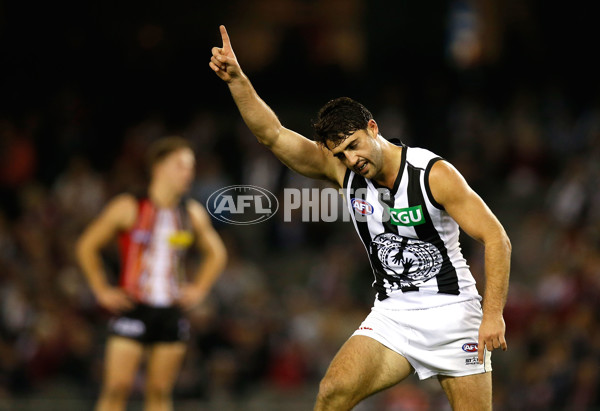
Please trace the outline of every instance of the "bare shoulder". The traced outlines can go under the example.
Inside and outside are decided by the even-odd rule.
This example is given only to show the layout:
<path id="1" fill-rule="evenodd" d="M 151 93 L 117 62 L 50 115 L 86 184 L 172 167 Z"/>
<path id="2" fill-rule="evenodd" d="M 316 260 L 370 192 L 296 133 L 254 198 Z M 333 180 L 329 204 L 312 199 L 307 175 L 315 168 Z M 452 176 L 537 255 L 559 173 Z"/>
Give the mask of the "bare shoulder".
<path id="1" fill-rule="evenodd" d="M 195 228 L 201 227 L 205 227 L 206 225 L 210 225 L 210 219 L 206 210 L 202 204 L 197 201 L 193 199 L 188 199 L 186 202 L 186 207 L 191 219 L 193 224 Z"/>
<path id="2" fill-rule="evenodd" d="M 463 176 L 460 173 L 452 164 L 445 160 L 440 160 L 435 162 L 431 169 L 430 174 L 430 182 L 433 180 L 442 180 L 448 178 L 456 179 L 456 178 L 464 180 Z"/>
<path id="3" fill-rule="evenodd" d="M 121 194 L 113 198 L 106 206 L 102 214 L 101 219 L 108 223 L 112 224 L 119 229 L 125 229 L 130 228 L 134 224 L 137 217 L 138 207 L 138 202 L 134 195 L 126 193 L 125 194 Z"/>
<path id="4" fill-rule="evenodd" d="M 432 195 L 439 204 L 444 205 L 448 202 L 458 197 L 463 196 L 472 191 L 468 184 L 460 172 L 450 163 L 444 160 L 440 160 L 435 163 L 430 170 L 429 179 L 429 187 L 430 185 Z"/>

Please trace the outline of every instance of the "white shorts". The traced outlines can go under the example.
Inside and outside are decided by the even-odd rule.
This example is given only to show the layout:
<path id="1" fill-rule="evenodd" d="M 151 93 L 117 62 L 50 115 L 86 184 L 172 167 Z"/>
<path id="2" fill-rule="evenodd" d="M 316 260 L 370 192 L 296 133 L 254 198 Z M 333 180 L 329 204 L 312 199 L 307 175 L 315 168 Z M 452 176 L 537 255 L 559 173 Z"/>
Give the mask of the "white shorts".
<path id="1" fill-rule="evenodd" d="M 374 308 L 353 335 L 363 335 L 374 339 L 390 349 L 405 357 L 413 367 L 421 380 L 437 375 L 453 376 L 457 377 L 491 371 L 491 353 L 485 350 L 483 364 L 479 364 L 477 358 L 478 333 L 482 318 L 481 304 L 477 299 L 427 309 L 411 310 L 394 310 Z"/>

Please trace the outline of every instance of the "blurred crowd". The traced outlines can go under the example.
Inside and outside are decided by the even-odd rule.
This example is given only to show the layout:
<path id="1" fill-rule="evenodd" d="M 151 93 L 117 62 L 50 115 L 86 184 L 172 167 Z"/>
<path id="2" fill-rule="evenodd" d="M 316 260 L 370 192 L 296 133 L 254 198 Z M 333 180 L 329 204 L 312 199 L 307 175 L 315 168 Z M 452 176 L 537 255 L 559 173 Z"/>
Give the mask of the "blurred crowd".
<path id="1" fill-rule="evenodd" d="M 451 1 L 449 8 L 427 15 L 440 30 L 411 36 L 423 20 L 398 14 L 405 24 L 389 24 L 397 9 L 373 21 L 377 8 L 362 1 L 284 1 L 238 2 L 228 13 L 233 44 L 258 89 L 287 126 L 309 135 L 309 121 L 325 100 L 347 93 L 371 109 L 384 137 L 430 149 L 453 163 L 502 221 L 513 243 L 511 283 L 505 313 L 509 351 L 493 353 L 495 410 L 600 410 L 600 100 L 591 86 L 588 94 L 568 87 L 569 81 L 585 85 L 588 66 L 581 65 L 582 77 L 540 76 L 534 68 L 550 67 L 542 55 L 543 25 L 531 15 L 534 2 L 506 2 L 482 1 Z M 67 409 L 70 400 L 79 400 L 71 409 L 90 409 L 99 388 L 108 314 L 97 305 L 75 261 L 74 244 L 82 230 L 114 194 L 145 188 L 143 153 L 151 141 L 176 132 L 193 142 L 197 158 L 197 174 L 190 195 L 203 203 L 214 190 L 233 184 L 255 184 L 281 196 L 286 187 L 326 187 L 290 172 L 254 140 L 234 109 L 224 85 L 206 80 L 200 97 L 182 86 L 213 74 L 184 64 L 167 71 L 178 41 L 197 54 L 199 48 L 174 35 L 170 13 L 158 18 L 131 22 L 116 19 L 111 36 L 133 35 L 118 51 L 129 58 L 125 67 L 110 66 L 110 58 L 97 62 L 107 71 L 125 70 L 118 89 L 96 76 L 94 86 L 60 85 L 29 105 L 15 97 L 16 109 L 0 112 L 0 410 L 36 398 L 45 403 L 32 409 Z M 364 249 L 350 223 L 303 223 L 297 215 L 288 223 L 282 214 L 255 226 L 235 226 L 213 221 L 228 246 L 230 262 L 208 299 L 189 313 L 194 334 L 175 392 L 175 404 L 203 404 L 204 409 L 310 409 L 319 381 L 336 351 L 366 316 L 373 301 L 372 276 Z M 360 404 L 357 410 L 447 410 L 447 402 L 436 381 L 418 382 L 413 378 Z M 485 283 L 482 246 L 463 235 L 462 248 L 482 291 Z M 86 37 L 83 26 L 71 31 L 64 44 L 83 55 L 79 68 L 104 48 L 85 54 L 99 39 Z M 116 282 L 119 269 L 117 248 L 107 247 L 104 257 L 107 275 Z M 445 56 L 440 70 L 426 51 L 437 35 L 447 38 L 437 51 Z M 311 90 L 286 76 L 290 69 L 311 83 Z M 424 8 L 398 1 L 406 11 L 425 13 Z M 141 398 L 144 377 L 141 371 L 133 400 Z M 93 97 L 105 86 L 113 97 Z M 568 50 L 554 33 L 556 51 Z M 167 72 L 170 76 L 166 86 L 155 80 Z M 174 12 L 184 23 L 195 16 Z M 196 14 L 201 23 L 208 24 L 206 14 Z M 388 40 L 394 29 L 401 41 Z M 407 64 L 395 63 L 401 53 Z M 182 92 L 179 101 L 171 87 Z M 186 115 L 177 111 L 188 104 Z"/>
<path id="2" fill-rule="evenodd" d="M 600 178 L 600 107 L 588 107 L 577 113 L 571 112 L 558 95 L 550 99 L 518 94 L 501 112 L 462 96 L 451 105 L 446 117 L 449 145 L 458 149 L 442 154 L 456 165 L 502 220 L 513 242 L 511 285 L 505 314 L 508 330 L 509 352 L 495 354 L 495 399 L 498 409 L 557 409 L 582 410 L 600 407 L 600 303 L 600 197 L 597 189 Z M 176 398 L 209 401 L 219 397 L 239 401 L 260 391 L 312 392 L 337 349 L 366 315 L 373 297 L 369 264 L 350 223 L 302 223 L 299 216 L 288 223 L 280 215 L 256 226 L 230 226 L 214 221 L 226 241 L 231 261 L 208 300 L 190 313 L 195 334 L 176 392 Z M 0 319 L 0 397 L 8 399 L 34 395 L 93 399 L 99 387 L 107 313 L 99 309 L 74 259 L 74 243 L 84 226 L 98 213 L 110 197 L 125 190 L 144 187 L 143 151 L 149 142 L 167 132 L 159 120 L 149 119 L 128 129 L 114 165 L 101 174 L 82 156 L 72 156 L 64 170 L 48 185 L 32 178 L 38 161 L 29 130 L 3 118 L 0 127 L 6 166 L 0 176 L 4 189 L 15 197 L 18 213 L 0 213 L 1 314 Z M 226 145 L 238 147 L 239 177 L 224 168 L 229 158 L 217 148 L 226 128 L 208 113 L 200 113 L 182 133 L 194 143 L 198 158 L 197 176 L 190 194 L 204 203 L 214 190 L 232 184 L 255 184 L 281 195 L 284 187 L 317 187 L 321 184 L 296 176 L 272 158 L 237 120 Z M 408 390 L 403 384 L 378 398 L 377 409 L 427 409 L 441 393 L 418 384 Z M 484 283 L 482 247 L 465 237 L 462 245 L 481 289 Z M 105 252 L 106 271 L 114 282 L 118 274 L 118 253 L 113 246 Z M 418 146 L 418 138 L 404 134 L 405 143 Z M 384 115 L 379 127 L 385 137 L 388 129 Z"/>

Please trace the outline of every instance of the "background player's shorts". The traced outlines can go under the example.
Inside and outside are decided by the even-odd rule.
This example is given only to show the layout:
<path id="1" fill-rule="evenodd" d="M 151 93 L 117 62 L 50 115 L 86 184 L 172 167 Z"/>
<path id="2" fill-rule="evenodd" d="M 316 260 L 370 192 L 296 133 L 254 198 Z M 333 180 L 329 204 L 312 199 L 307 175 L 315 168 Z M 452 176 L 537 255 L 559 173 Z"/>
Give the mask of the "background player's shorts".
<path id="1" fill-rule="evenodd" d="M 151 344 L 165 342 L 174 342 L 185 341 L 189 340 L 190 330 L 189 320 L 183 316 L 181 309 L 177 306 L 165 307 L 155 307 L 142 304 L 138 304 L 134 309 L 115 317 L 110 320 L 108 325 L 110 334 L 133 339 L 144 344 Z"/>
<path id="2" fill-rule="evenodd" d="M 460 376 L 482 373 L 491 371 L 491 353 L 485 350 L 483 364 L 478 364 L 478 333 L 482 318 L 481 304 L 477 299 L 427 309 L 411 310 L 394 310 L 374 308 L 353 335 L 364 335 L 372 338 L 405 357 L 414 368 L 420 379 L 425 379 L 435 375 Z"/>

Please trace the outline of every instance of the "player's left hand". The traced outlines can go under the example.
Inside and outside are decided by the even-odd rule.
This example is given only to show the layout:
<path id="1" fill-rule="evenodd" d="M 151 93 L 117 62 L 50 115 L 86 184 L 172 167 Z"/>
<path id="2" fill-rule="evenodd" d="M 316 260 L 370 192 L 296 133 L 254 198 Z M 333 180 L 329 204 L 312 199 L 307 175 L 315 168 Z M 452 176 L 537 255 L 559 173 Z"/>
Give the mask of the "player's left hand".
<path id="1" fill-rule="evenodd" d="M 180 296 L 178 300 L 178 304 L 185 310 L 190 310 L 199 304 L 203 301 L 206 295 L 206 291 L 203 289 L 193 284 L 183 285 L 180 291 Z"/>
<path id="2" fill-rule="evenodd" d="M 234 52 L 225 26 L 221 25 L 220 27 L 220 31 L 222 39 L 222 47 L 213 47 L 211 60 L 209 63 L 210 68 L 216 73 L 218 77 L 228 83 L 232 82 L 233 80 L 242 76 L 242 71 Z"/>
<path id="3" fill-rule="evenodd" d="M 484 359 L 484 348 L 491 352 L 495 349 L 502 348 L 503 352 L 507 350 L 507 343 L 505 337 L 505 331 L 506 327 L 502 315 L 485 315 L 485 312 L 480 326 L 478 342 L 478 360 L 481 365 Z"/>

